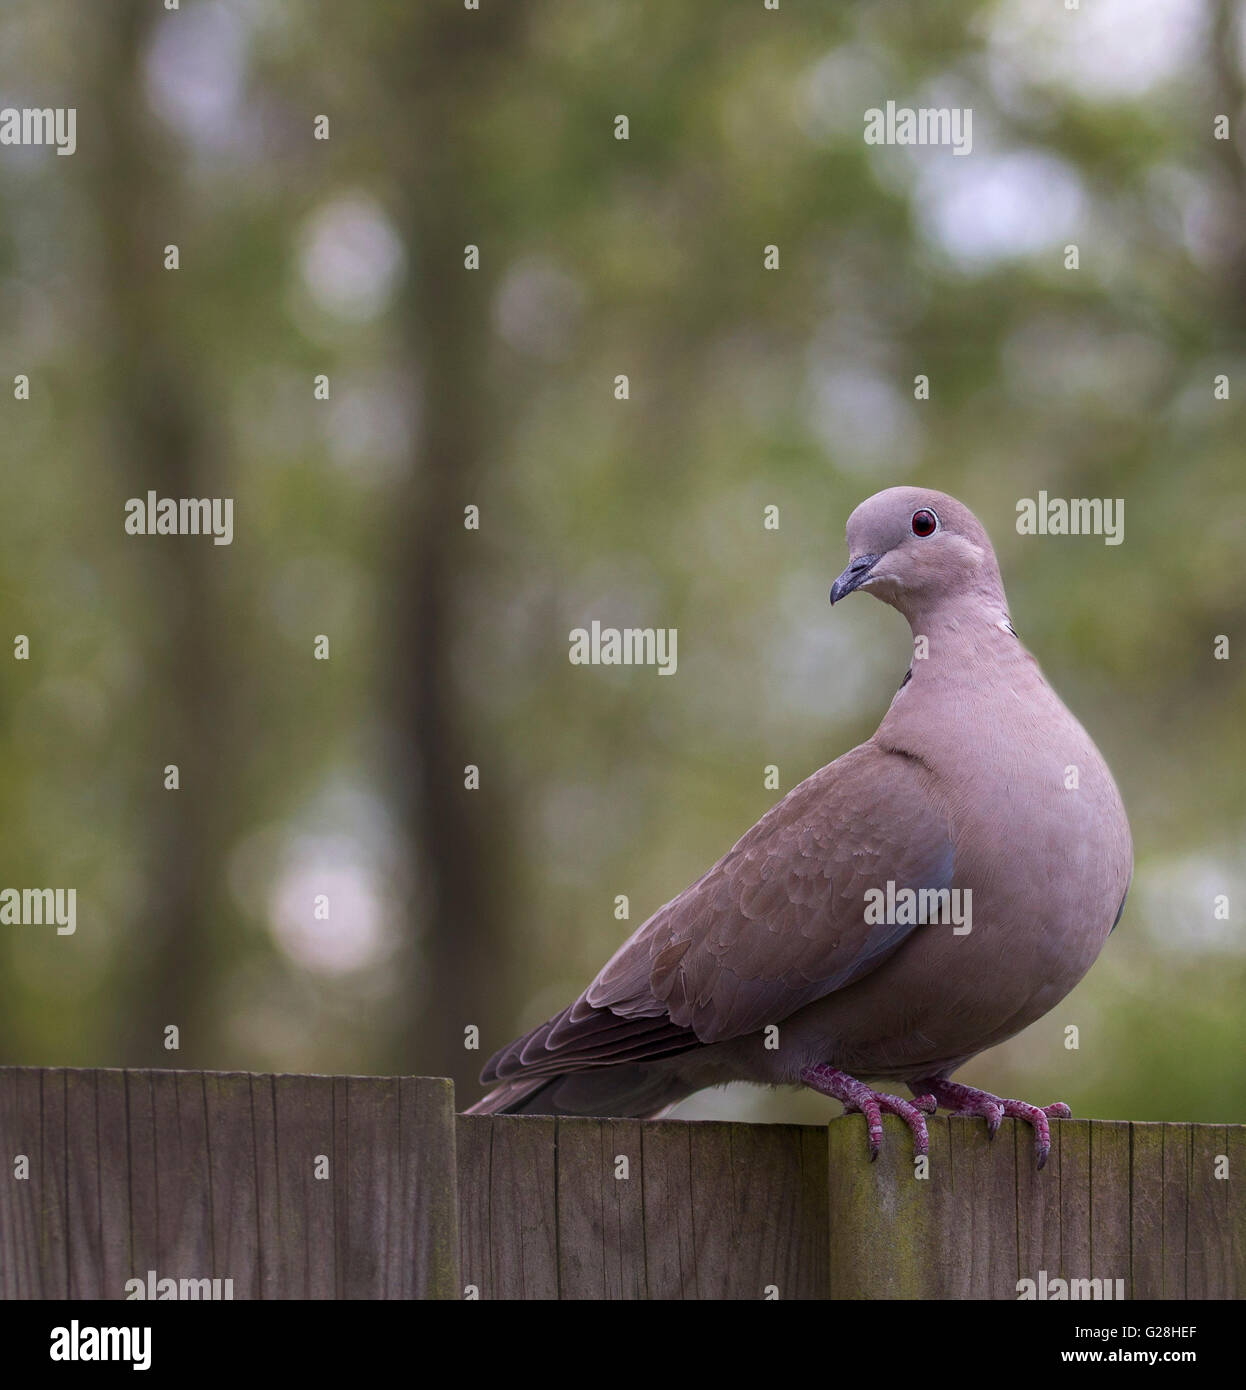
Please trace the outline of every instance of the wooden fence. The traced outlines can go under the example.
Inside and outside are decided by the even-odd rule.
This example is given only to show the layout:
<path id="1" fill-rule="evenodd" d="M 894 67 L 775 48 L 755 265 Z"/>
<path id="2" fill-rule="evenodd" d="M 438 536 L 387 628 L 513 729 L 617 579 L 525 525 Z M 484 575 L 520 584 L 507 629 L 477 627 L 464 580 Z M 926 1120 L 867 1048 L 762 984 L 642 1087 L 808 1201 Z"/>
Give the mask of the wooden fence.
<path id="1" fill-rule="evenodd" d="M 1027 1278 L 1049 1298 L 1060 1296 L 1058 1281 L 1100 1281 L 1064 1291 L 1134 1298 L 1242 1298 L 1246 1293 L 1246 1126 L 1057 1121 L 1049 1165 L 1035 1172 L 1029 1129 L 1006 1121 L 992 1144 L 981 1121 L 933 1118 L 928 1177 L 915 1177 L 909 1132 L 889 1116 L 880 1161 L 868 1163 L 861 1116 L 837 1118 L 824 1127 L 454 1116 L 452 1084 L 442 1079 L 0 1068 L 0 1298 L 152 1296 L 263 1298 L 1015 1298 Z"/>

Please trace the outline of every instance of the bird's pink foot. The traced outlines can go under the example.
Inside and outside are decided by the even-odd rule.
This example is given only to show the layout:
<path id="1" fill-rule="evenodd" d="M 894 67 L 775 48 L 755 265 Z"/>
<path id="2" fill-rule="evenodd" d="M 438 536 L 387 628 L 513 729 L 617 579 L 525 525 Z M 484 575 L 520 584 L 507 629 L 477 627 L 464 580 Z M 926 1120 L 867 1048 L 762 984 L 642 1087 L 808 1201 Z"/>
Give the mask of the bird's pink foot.
<path id="1" fill-rule="evenodd" d="M 910 1087 L 916 1095 L 920 1092 L 923 1098 L 933 1097 L 941 1105 L 959 1115 L 985 1117 L 989 1136 L 993 1139 L 1004 1116 L 1025 1120 L 1034 1127 L 1037 1166 L 1041 1171 L 1047 1160 L 1051 1144 L 1049 1118 L 1071 1118 L 1071 1109 L 1060 1101 L 1041 1108 L 1015 1099 L 1006 1099 L 978 1089 L 944 1079 L 932 1078 L 911 1083 Z"/>
<path id="2" fill-rule="evenodd" d="M 824 1063 L 804 1069 L 801 1078 L 805 1085 L 842 1102 L 846 1113 L 864 1113 L 867 1122 L 871 1162 L 877 1158 L 882 1140 L 882 1113 L 892 1113 L 903 1119 L 913 1133 L 916 1154 L 926 1155 L 930 1147 L 924 1113 L 933 1113 L 936 1108 L 935 1095 L 916 1095 L 912 1102 L 897 1096 L 877 1092 L 849 1075 Z"/>

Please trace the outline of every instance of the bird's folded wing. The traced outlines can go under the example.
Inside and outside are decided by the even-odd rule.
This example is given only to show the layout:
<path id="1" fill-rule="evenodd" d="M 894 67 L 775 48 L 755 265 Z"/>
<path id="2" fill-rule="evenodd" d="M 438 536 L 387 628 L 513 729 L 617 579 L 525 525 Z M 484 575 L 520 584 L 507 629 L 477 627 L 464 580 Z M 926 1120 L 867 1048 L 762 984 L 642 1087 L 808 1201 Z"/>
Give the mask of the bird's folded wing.
<path id="1" fill-rule="evenodd" d="M 577 1002 L 494 1057 L 481 1078 L 486 1081 L 651 1059 L 752 1032 L 863 976 L 885 961 L 915 926 L 886 921 L 886 888 L 943 890 L 953 883 L 954 853 L 948 825 L 928 771 L 918 760 L 866 743 L 810 777 L 767 813 L 707 874 L 648 919 L 620 948 Z M 885 895 L 882 904 L 865 896 L 871 888 Z"/>

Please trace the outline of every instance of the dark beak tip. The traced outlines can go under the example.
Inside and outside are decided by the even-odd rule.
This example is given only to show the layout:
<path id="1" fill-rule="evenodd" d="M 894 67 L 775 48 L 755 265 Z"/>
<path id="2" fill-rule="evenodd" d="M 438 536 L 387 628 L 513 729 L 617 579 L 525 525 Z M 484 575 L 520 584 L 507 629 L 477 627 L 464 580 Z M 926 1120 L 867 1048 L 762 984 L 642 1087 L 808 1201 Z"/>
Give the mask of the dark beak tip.
<path id="1" fill-rule="evenodd" d="M 829 597 L 831 606 L 854 591 L 866 580 L 881 556 L 877 555 L 865 555 L 851 562 L 835 581 L 831 588 Z"/>

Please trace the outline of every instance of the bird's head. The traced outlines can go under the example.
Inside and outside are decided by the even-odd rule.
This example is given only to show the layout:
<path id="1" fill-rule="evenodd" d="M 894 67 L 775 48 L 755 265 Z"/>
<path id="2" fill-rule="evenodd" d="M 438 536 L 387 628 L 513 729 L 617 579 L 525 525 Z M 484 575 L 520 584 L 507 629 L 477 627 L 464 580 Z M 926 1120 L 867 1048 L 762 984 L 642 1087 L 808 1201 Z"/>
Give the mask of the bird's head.
<path id="1" fill-rule="evenodd" d="M 966 507 L 944 493 L 916 487 L 893 487 L 869 497 L 852 512 L 845 527 L 851 561 L 831 587 L 830 598 L 832 605 L 856 589 L 865 589 L 912 620 L 950 604 L 983 602 L 994 610 L 1005 610 L 1003 587 L 993 549 L 984 527 Z"/>

